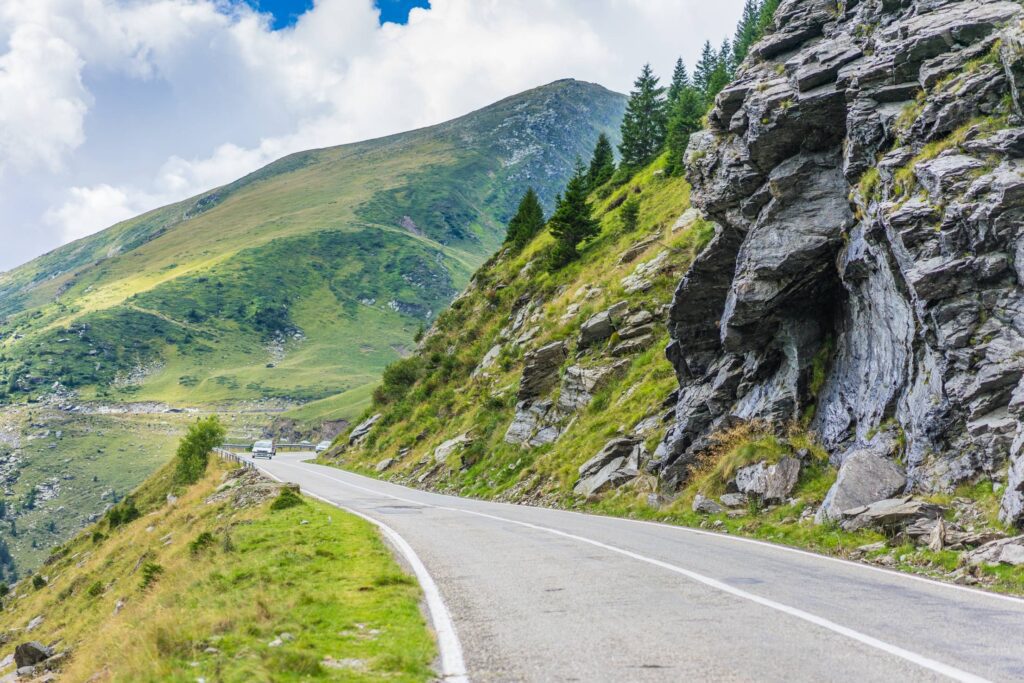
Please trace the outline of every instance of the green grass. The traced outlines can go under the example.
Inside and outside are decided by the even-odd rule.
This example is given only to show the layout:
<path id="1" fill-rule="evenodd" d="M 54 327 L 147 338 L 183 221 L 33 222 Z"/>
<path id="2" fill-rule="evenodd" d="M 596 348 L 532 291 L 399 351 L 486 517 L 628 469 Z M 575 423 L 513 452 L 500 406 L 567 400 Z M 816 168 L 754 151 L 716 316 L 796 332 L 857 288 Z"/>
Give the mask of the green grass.
<path id="1" fill-rule="evenodd" d="M 50 583 L 35 592 L 18 591 L 6 604 L 5 621 L 17 625 L 39 614 L 47 615 L 37 637 L 47 643 L 59 639 L 73 650 L 61 680 L 85 681 L 98 671 L 107 671 L 110 680 L 194 682 L 198 677 L 224 681 L 376 680 L 425 681 L 434 679 L 430 665 L 437 652 L 419 608 L 420 591 L 414 580 L 401 571 L 371 524 L 314 500 L 276 510 L 268 503 L 238 510 L 227 502 L 206 503 L 227 467 L 215 460 L 207 477 L 191 489 L 175 491 L 181 496 L 173 507 L 163 502 L 172 475 L 168 467 L 147 482 L 138 493 L 145 515 L 95 541 L 86 532 L 65 546 L 62 558 L 44 567 Z M 338 670 L 324 664 L 325 656 L 350 664 Z M 293 635 L 274 648 L 268 645 L 284 632 Z M 119 599 L 124 607 L 114 614 Z"/>

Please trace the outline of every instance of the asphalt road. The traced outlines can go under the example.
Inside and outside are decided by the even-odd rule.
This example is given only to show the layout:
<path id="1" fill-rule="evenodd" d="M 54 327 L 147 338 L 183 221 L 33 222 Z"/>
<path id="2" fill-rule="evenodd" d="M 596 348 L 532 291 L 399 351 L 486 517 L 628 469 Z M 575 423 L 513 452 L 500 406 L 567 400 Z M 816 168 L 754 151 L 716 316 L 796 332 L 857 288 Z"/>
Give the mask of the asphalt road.
<path id="1" fill-rule="evenodd" d="M 442 651 L 442 669 L 448 680 L 497 681 L 816 681 L 1024 680 L 1024 601 L 725 535 L 650 523 L 452 497 L 408 488 L 301 461 L 311 454 L 292 453 L 257 463 L 270 476 L 299 484 L 304 491 L 384 525 L 384 532 L 406 557 L 423 584 Z"/>

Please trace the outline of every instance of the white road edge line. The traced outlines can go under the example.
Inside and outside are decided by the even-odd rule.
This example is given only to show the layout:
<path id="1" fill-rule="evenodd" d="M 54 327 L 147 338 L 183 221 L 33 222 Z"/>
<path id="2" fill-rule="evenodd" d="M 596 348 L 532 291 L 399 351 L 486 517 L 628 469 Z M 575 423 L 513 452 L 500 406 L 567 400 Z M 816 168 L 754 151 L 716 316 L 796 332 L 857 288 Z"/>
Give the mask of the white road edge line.
<path id="1" fill-rule="evenodd" d="M 849 568 L 879 573 L 901 580 L 915 581 L 939 588 L 967 593 L 980 597 L 1011 602 L 1018 605 L 1024 604 L 1024 598 L 942 581 L 919 575 L 823 554 L 768 541 L 731 534 L 709 531 L 681 525 L 563 509 L 520 505 L 515 503 L 468 498 L 467 500 L 495 505 L 529 509 L 544 509 L 566 514 L 605 519 L 613 523 L 633 524 L 651 526 L 677 532 L 708 537 L 719 541 L 744 543 L 767 548 L 782 552 L 797 554 L 816 560 L 841 564 Z M 429 495 L 452 497 L 447 494 L 441 494 L 422 489 L 411 489 L 417 492 Z M 396 499 L 421 505 L 425 503 L 382 493 Z M 402 487 L 392 482 L 369 478 L 374 481 L 391 486 Z M 338 470 L 354 476 L 363 476 L 343 470 Z"/>
<path id="2" fill-rule="evenodd" d="M 373 495 L 386 497 L 403 502 L 486 518 L 545 532 L 587 544 L 671 571 L 715 589 L 789 615 L 816 625 L 950 678 L 965 683 L 986 683 L 987 679 L 886 642 L 805 611 L 753 594 L 715 579 L 684 568 L 595 540 L 547 527 L 479 512 L 417 501 L 377 491 L 286 462 L 286 466 L 302 469 L 309 473 Z"/>
<path id="3" fill-rule="evenodd" d="M 300 488 L 304 494 L 359 517 L 375 525 L 408 563 L 412 569 L 423 591 L 428 612 L 436 635 L 440 657 L 441 679 L 448 683 L 469 683 L 461 645 L 450 613 L 437 585 L 424 564 L 415 551 L 401 535 L 390 526 L 363 513 L 328 499 L 306 489 Z M 259 468 L 263 473 L 279 482 L 284 483 L 282 479 L 270 472 Z"/>

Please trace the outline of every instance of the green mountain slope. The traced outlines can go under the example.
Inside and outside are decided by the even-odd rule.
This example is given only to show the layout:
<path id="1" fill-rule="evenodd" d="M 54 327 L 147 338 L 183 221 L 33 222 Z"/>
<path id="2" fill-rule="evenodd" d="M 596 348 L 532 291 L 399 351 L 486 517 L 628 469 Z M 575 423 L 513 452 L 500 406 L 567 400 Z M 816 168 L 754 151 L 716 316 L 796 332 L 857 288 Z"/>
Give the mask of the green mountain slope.
<path id="1" fill-rule="evenodd" d="M 588 153 L 600 131 L 613 132 L 622 114 L 623 98 L 594 84 L 563 80 L 520 94 L 451 122 L 377 140 L 293 154 L 222 188 L 151 212 L 53 252 L 0 277 L 0 375 L 10 401 L 68 388 L 83 398 L 155 400 L 178 404 L 285 398 L 300 403 L 348 393 L 325 406 L 321 416 L 348 417 L 356 410 L 385 363 L 397 357 L 419 326 L 430 322 L 501 242 L 505 222 L 521 192 L 532 184 L 548 205 L 570 172 L 574 158 Z"/>

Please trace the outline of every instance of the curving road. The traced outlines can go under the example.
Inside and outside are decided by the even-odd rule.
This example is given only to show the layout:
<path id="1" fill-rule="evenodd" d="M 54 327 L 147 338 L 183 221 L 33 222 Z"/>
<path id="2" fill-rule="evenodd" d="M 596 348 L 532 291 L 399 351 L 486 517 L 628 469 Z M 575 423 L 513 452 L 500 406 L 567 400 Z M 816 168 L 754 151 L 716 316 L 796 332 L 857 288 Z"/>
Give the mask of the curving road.
<path id="1" fill-rule="evenodd" d="M 447 681 L 813 681 L 1024 680 L 1024 601 L 739 538 L 665 525 L 452 497 L 408 488 L 305 462 L 311 454 L 293 453 L 256 464 L 274 478 L 299 484 L 303 491 L 375 521 L 411 564 L 424 586 L 442 652 L 442 668 Z"/>

